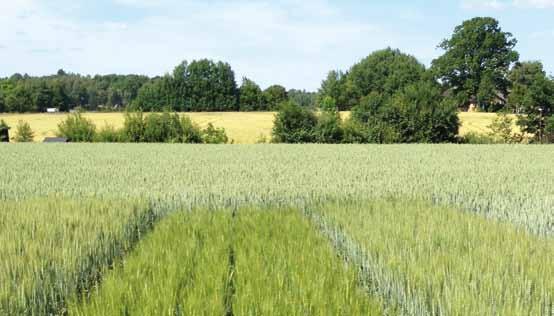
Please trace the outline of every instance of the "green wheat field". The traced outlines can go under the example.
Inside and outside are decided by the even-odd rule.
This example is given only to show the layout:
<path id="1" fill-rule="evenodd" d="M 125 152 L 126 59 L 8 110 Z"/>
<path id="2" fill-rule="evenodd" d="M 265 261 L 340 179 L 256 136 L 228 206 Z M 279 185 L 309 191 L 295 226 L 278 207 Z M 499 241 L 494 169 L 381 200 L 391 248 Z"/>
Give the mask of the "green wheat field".
<path id="1" fill-rule="evenodd" d="M 554 315 L 554 146 L 480 145 L 252 145 L 89 144 L 0 144 L 0 315 L 436 315 Z"/>

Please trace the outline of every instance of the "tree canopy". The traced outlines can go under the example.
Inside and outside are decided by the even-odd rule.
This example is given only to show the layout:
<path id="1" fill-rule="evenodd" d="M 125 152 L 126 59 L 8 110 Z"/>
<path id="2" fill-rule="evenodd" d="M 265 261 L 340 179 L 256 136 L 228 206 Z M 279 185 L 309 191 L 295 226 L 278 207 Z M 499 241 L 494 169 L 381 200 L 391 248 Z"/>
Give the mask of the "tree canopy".
<path id="1" fill-rule="evenodd" d="M 278 85 L 273 85 L 265 89 L 263 93 L 264 102 L 266 103 L 266 110 L 276 110 L 280 104 L 288 100 L 288 94 L 286 88 L 282 86 Z"/>
<path id="2" fill-rule="evenodd" d="M 373 92 L 386 95 L 391 95 L 406 86 L 421 80 L 425 72 L 425 66 L 414 57 L 403 53 L 397 49 L 386 48 L 386 49 L 377 51 L 371 54 L 350 68 L 349 72 L 332 71 L 328 74 L 327 78 L 323 81 L 319 92 L 321 100 L 327 96 L 331 97 L 336 100 L 339 109 L 344 110 L 349 109 L 358 104 L 362 98 Z"/>
<path id="3" fill-rule="evenodd" d="M 441 42 L 438 46 L 446 52 L 432 62 L 432 70 L 435 75 L 463 107 L 468 107 L 471 103 L 475 103 L 485 110 L 494 109 L 495 105 L 503 106 L 508 93 L 509 83 L 507 76 L 511 66 L 519 59 L 519 54 L 514 49 L 518 42 L 511 33 L 502 31 L 498 21 L 489 17 L 477 17 L 466 21 L 456 27 L 451 37 Z"/>
<path id="4" fill-rule="evenodd" d="M 519 118 L 518 122 L 523 132 L 535 135 L 537 139 L 542 140 L 547 126 L 546 119 L 554 113 L 554 81 L 548 78 L 540 62 L 523 62 L 516 65 L 510 73 L 509 77 L 513 85 L 511 93 L 508 100 L 511 108 L 517 113 L 521 114 Z"/>
<path id="5" fill-rule="evenodd" d="M 310 143 L 315 141 L 314 130 L 318 122 L 318 119 L 314 112 L 308 109 L 304 108 L 293 102 L 288 101 L 282 104 L 277 115 L 275 116 L 274 125 L 272 132 L 274 142 L 279 143 Z"/>
<path id="6" fill-rule="evenodd" d="M 247 78 L 243 78 L 242 84 L 240 88 L 240 111 L 250 111 L 261 110 L 266 108 L 264 100 L 264 96 L 260 87 L 253 81 Z"/>

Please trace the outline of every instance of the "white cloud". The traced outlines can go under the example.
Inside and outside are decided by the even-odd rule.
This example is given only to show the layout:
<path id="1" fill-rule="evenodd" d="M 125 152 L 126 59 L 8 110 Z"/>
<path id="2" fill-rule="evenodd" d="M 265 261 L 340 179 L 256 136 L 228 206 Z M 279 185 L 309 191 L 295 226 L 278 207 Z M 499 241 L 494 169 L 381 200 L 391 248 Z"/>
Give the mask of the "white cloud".
<path id="1" fill-rule="evenodd" d="M 366 22 L 356 22 L 346 17 L 335 7 L 323 0 L 309 0 L 301 2 L 286 0 L 268 2 L 228 1 L 206 3 L 169 0 L 154 1 L 140 0 L 113 0 L 115 4 L 135 9 L 145 8 L 146 14 L 139 18 L 120 20 L 108 17 L 87 20 L 79 18 L 82 2 L 65 0 L 50 1 L 47 7 L 41 0 L 17 0 L 0 4 L 3 17 L 0 21 L 0 58 L 13 61 L 0 68 L 1 75 L 7 75 L 16 71 L 37 74 L 52 73 L 62 67 L 69 71 L 92 74 L 99 73 L 139 73 L 151 75 L 159 75 L 169 71 L 183 59 L 191 60 L 204 57 L 228 61 L 236 71 L 238 81 L 244 75 L 256 80 L 264 87 L 277 82 L 291 88 L 316 89 L 327 71 L 335 67 L 344 67 L 348 65 L 336 65 L 338 55 L 349 56 L 349 66 L 361 54 L 366 54 L 371 50 L 381 48 L 387 35 L 380 29 Z M 61 14 L 52 5 L 66 8 Z M 384 40 L 375 42 L 381 35 Z"/>
<path id="2" fill-rule="evenodd" d="M 554 0 L 513 0 L 513 5 L 517 7 L 528 8 L 536 8 L 540 9 L 549 8 L 554 8 Z"/>
<path id="3" fill-rule="evenodd" d="M 472 0 L 463 0 L 461 4 L 462 8 L 470 10 L 501 10 L 509 8 L 522 8 L 539 9 L 554 8 L 554 0 L 503 0 L 505 1 L 497 0 L 488 0 L 484 1 Z"/>
<path id="4" fill-rule="evenodd" d="M 508 5 L 509 7 L 509 3 L 497 0 L 481 1 L 469 0 L 466 0 L 462 1 L 462 8 L 470 10 L 500 10 L 505 9 Z"/>

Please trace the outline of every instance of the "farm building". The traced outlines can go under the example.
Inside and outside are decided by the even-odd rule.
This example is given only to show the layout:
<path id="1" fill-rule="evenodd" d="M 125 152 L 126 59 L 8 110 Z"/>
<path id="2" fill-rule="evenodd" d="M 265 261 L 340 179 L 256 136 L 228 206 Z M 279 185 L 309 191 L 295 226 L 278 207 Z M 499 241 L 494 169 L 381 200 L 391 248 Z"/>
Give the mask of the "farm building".
<path id="1" fill-rule="evenodd" d="M 59 109 L 60 108 L 47 108 L 46 111 L 48 113 L 58 113 L 60 112 Z"/>

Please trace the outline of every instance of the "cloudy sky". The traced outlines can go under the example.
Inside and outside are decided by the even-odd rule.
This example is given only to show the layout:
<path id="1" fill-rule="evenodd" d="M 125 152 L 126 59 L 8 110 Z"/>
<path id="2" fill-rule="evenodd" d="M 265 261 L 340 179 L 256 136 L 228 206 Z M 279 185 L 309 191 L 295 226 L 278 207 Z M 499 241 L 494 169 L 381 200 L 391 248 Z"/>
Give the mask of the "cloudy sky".
<path id="1" fill-rule="evenodd" d="M 244 76 L 253 79 L 263 87 L 276 83 L 291 88 L 316 90 L 326 73 L 332 69 L 345 69 L 372 51 L 390 46 L 412 54 L 427 65 L 442 52 L 435 48 L 439 42 L 450 35 L 454 27 L 465 19 L 477 16 L 492 16 L 499 19 L 504 30 L 511 32 L 519 39 L 518 49 L 523 60 L 541 60 L 550 74 L 554 73 L 554 0 L 501 0 L 483 1 L 461 0 L 390 0 L 386 1 L 366 0 L 268 0 L 264 1 L 204 0 L 0 0 L 0 76 L 5 77 L 16 72 L 40 75 L 55 73 L 59 68 L 83 74 L 136 73 L 153 76 L 170 72 L 180 61 L 206 57 L 229 62 L 235 70 L 238 82 Z"/>

